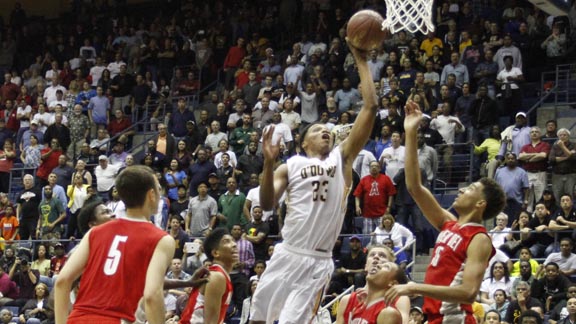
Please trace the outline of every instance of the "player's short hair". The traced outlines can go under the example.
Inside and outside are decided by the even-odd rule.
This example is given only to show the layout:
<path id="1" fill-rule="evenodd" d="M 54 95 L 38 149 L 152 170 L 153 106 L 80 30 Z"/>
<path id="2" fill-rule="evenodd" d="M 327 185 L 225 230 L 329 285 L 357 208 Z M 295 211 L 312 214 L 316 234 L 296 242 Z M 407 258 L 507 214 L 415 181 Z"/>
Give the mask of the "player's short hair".
<path id="1" fill-rule="evenodd" d="M 130 208 L 142 207 L 146 200 L 146 196 L 150 189 L 159 190 L 155 174 L 149 167 L 137 165 L 125 169 L 117 176 L 115 184 L 116 188 L 121 199 L 124 203 L 127 209 Z"/>
<path id="2" fill-rule="evenodd" d="M 367 254 L 365 255 L 368 255 L 372 249 L 376 248 L 380 248 L 385 250 L 388 256 L 388 261 L 394 262 L 396 261 L 396 257 L 392 249 L 385 245 L 380 243 L 376 243 L 374 244 L 370 244 L 367 249 Z"/>
<path id="3" fill-rule="evenodd" d="M 229 233 L 227 229 L 223 228 L 217 228 L 212 231 L 206 238 L 203 245 L 205 254 L 210 261 L 213 261 L 214 257 L 212 253 L 214 250 L 218 249 L 219 246 L 222 239 L 225 235 L 229 235 Z"/>
<path id="4" fill-rule="evenodd" d="M 81 235 L 85 235 L 90 228 L 89 223 L 96 220 L 96 214 L 95 214 L 97 206 L 101 205 L 103 203 L 100 201 L 95 201 L 84 205 L 81 209 L 78 215 L 78 228 Z"/>
<path id="5" fill-rule="evenodd" d="M 545 268 L 549 266 L 553 266 L 557 269 L 555 270 L 559 270 L 559 266 L 558 263 L 554 262 L 550 262 L 546 264 L 545 267 Z"/>
<path id="6" fill-rule="evenodd" d="M 485 208 L 482 216 L 483 220 L 488 220 L 493 218 L 497 215 L 503 210 L 506 203 L 506 197 L 502 188 L 495 180 L 487 178 L 483 178 L 478 181 L 483 185 L 483 194 L 486 201 L 486 208 Z"/>

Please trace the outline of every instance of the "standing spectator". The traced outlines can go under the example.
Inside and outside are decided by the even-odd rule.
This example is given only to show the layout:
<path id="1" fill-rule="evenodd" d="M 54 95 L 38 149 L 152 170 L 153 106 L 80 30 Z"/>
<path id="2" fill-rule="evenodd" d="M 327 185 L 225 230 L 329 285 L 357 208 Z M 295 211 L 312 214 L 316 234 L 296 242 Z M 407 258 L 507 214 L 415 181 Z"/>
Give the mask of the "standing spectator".
<path id="1" fill-rule="evenodd" d="M 44 99 L 44 103 L 48 105 L 49 105 L 52 101 L 57 100 L 57 92 L 60 91 L 64 95 L 66 92 L 66 88 L 63 86 L 59 84 L 60 80 L 58 76 L 56 75 L 51 78 L 52 82 L 50 86 L 45 89 L 42 98 Z"/>
<path id="2" fill-rule="evenodd" d="M 526 209 L 528 201 L 528 191 L 530 187 L 527 172 L 518 166 L 516 154 L 510 152 L 506 154 L 506 166 L 497 170 L 494 179 L 497 182 L 502 186 L 507 198 L 506 206 L 503 212 L 511 216 L 512 220 L 516 220 L 521 210 Z"/>
<path id="3" fill-rule="evenodd" d="M 549 231 L 549 227 L 551 220 L 549 213 L 545 206 L 541 203 L 538 203 L 535 208 L 534 218 L 530 219 L 527 227 L 523 228 L 520 236 L 524 245 L 529 247 L 531 253 L 534 258 L 538 258 L 551 253 L 554 249 L 554 239 Z"/>
<path id="4" fill-rule="evenodd" d="M 460 58 L 458 52 L 453 52 L 450 56 L 451 63 L 444 66 L 441 76 L 440 80 L 440 84 L 446 84 L 450 74 L 454 74 L 456 78 L 456 87 L 461 88 L 464 83 L 470 83 L 469 77 L 469 73 L 467 67 L 463 64 L 460 63 Z"/>
<path id="5" fill-rule="evenodd" d="M 109 63 L 106 69 L 110 74 L 110 79 L 114 79 L 120 72 L 121 68 L 121 66 L 126 66 L 126 64 L 122 59 L 122 54 L 119 52 L 117 52 L 114 57 L 114 61 Z M 104 70 L 103 73 L 104 75 Z"/>
<path id="6" fill-rule="evenodd" d="M 253 131 L 251 117 L 249 113 L 243 113 L 241 118 L 242 118 L 242 127 L 235 127 L 232 131 L 229 138 L 231 142 L 229 142 L 232 147 L 233 152 L 238 156 L 242 156 L 245 148 L 249 144 L 250 135 Z"/>
<path id="7" fill-rule="evenodd" d="M 497 63 L 493 60 L 494 54 L 492 50 L 487 50 L 484 54 L 484 61 L 479 63 L 475 70 L 473 72 L 473 76 L 476 81 L 476 84 L 483 85 L 487 87 L 487 93 L 490 98 L 494 99 L 496 94 L 494 84 L 497 75 L 500 70 Z"/>
<path id="8" fill-rule="evenodd" d="M 67 195 L 69 198 L 68 207 L 70 211 L 70 216 L 68 220 L 67 232 L 66 237 L 68 238 L 73 237 L 77 238 L 83 236 L 76 233 L 80 234 L 78 228 L 78 216 L 85 202 L 88 197 L 88 188 L 90 185 L 84 183 L 84 178 L 80 173 L 76 173 L 73 178 L 73 183 L 67 187 Z"/>
<path id="9" fill-rule="evenodd" d="M 48 176 L 57 165 L 58 167 L 58 162 L 59 158 L 63 153 L 57 138 L 50 139 L 50 147 L 45 148 L 41 150 L 41 159 L 42 161 L 36 172 L 36 176 L 39 180 L 38 185 L 41 187 L 45 186 L 48 182 Z"/>
<path id="10" fill-rule="evenodd" d="M 376 161 L 370 162 L 370 174 L 362 178 L 359 183 L 354 192 L 356 211 L 357 216 L 364 218 L 363 229 L 363 234 L 370 234 L 378 227 L 384 214 L 389 213 L 393 205 L 393 200 L 396 193 L 396 189 L 393 184 L 391 179 L 386 175 L 380 173 L 380 164 Z"/>
<path id="11" fill-rule="evenodd" d="M 494 57 L 494 61 L 498 64 L 498 70 L 501 71 L 505 68 L 505 61 L 506 57 L 511 57 L 511 66 L 522 70 L 522 55 L 520 51 L 517 47 L 512 44 L 512 38 L 510 34 L 504 35 L 502 46 L 496 53 Z"/>
<path id="12" fill-rule="evenodd" d="M 472 139 L 476 146 L 491 136 L 491 133 L 493 126 L 498 124 L 498 120 L 499 112 L 497 104 L 492 98 L 488 96 L 489 91 L 487 85 L 480 85 L 476 97 L 472 102 L 469 113 L 471 119 L 470 123 L 473 128 L 472 134 L 473 133 Z"/>
<path id="13" fill-rule="evenodd" d="M 110 110 L 111 106 L 108 97 L 104 95 L 103 87 L 97 87 L 96 91 L 97 95 L 93 97 L 89 100 L 88 109 L 88 115 L 92 129 L 92 134 L 94 137 L 95 129 L 106 129 L 110 121 Z M 120 108 L 124 108 L 121 105 Z"/>
<path id="14" fill-rule="evenodd" d="M 414 89 L 417 70 L 413 69 L 412 64 L 410 58 L 405 58 L 403 61 L 403 71 L 399 72 L 398 75 L 399 84 L 400 90 L 404 92 L 405 94 L 410 92 L 413 87 Z"/>
<path id="15" fill-rule="evenodd" d="M 530 136 L 530 128 L 527 124 L 527 120 L 525 112 L 517 112 L 515 119 L 515 124 L 507 127 L 501 134 L 502 143 L 500 150 L 498 154 L 498 159 L 503 160 L 507 152 L 513 152 L 517 156 L 518 156 L 522 148 L 526 145 L 531 143 Z"/>
<path id="16" fill-rule="evenodd" d="M 425 178 L 423 178 L 423 184 L 426 186 L 430 186 L 435 178 L 438 170 L 438 156 L 436 151 L 434 148 L 427 145 L 425 139 L 425 133 L 419 132 L 417 136 L 418 150 L 418 157 L 420 168 L 425 172 Z"/>
<path id="17" fill-rule="evenodd" d="M 230 274 L 230 278 L 234 290 L 233 299 L 237 309 L 240 309 L 243 301 L 247 296 L 249 281 L 250 271 L 253 267 L 255 262 L 255 257 L 252 243 L 246 239 L 246 236 L 241 225 L 234 224 L 230 233 L 236 244 L 238 251 L 238 261 L 234 266 Z"/>
<path id="18" fill-rule="evenodd" d="M 256 104 L 261 87 L 261 84 L 259 80 L 257 80 L 257 76 L 255 71 L 248 71 L 248 82 L 241 88 L 244 95 L 244 99 L 249 107 L 253 107 Z"/>
<path id="19" fill-rule="evenodd" d="M 301 124 L 301 118 L 299 114 L 293 110 L 294 106 L 293 103 L 293 99 L 287 98 L 283 104 L 284 110 L 280 113 L 282 122 L 288 126 L 292 132 L 298 131 Z M 312 87 L 309 82 L 306 86 L 306 90 L 312 92 L 312 90 L 308 86 Z M 317 119 L 317 113 L 316 115 L 316 121 Z"/>
<path id="20" fill-rule="evenodd" d="M 187 177 L 185 172 L 181 168 L 179 163 L 177 159 L 170 159 L 169 169 L 165 173 L 164 177 L 166 181 L 168 190 L 167 195 L 170 201 L 176 201 L 178 198 L 178 189 L 180 185 L 187 186 Z"/>
<path id="21" fill-rule="evenodd" d="M 193 237 L 208 236 L 216 224 L 216 217 L 218 213 L 218 206 L 216 200 L 212 197 L 208 195 L 208 187 L 205 182 L 201 182 L 196 189 L 198 195 L 191 198 L 188 206 L 188 210 L 185 222 L 185 228 L 187 233 Z"/>
<path id="22" fill-rule="evenodd" d="M 62 201 L 53 195 L 52 187 L 48 185 L 43 188 L 43 195 L 44 197 L 40 203 L 38 208 L 40 217 L 38 222 L 36 235 L 44 240 L 53 240 L 51 239 L 59 240 L 63 233 L 63 222 L 66 216 L 66 211 L 65 206 Z"/>
<path id="23" fill-rule="evenodd" d="M 189 168 L 189 188 L 191 197 L 195 197 L 198 193 L 198 186 L 202 183 L 207 184 L 209 179 L 209 175 L 216 172 L 216 168 L 212 161 L 210 161 L 207 152 L 204 148 L 198 149 L 196 163 L 191 164 Z"/>
<path id="24" fill-rule="evenodd" d="M 135 83 L 130 90 L 131 99 L 130 100 L 130 109 L 126 109 L 126 106 L 119 107 L 124 109 L 132 115 L 132 120 L 135 122 L 139 120 L 144 117 L 148 117 L 147 112 L 148 104 L 150 101 L 152 94 L 153 94 L 150 86 L 146 82 L 144 78 L 141 74 L 137 74 L 135 81 Z M 116 104 L 114 108 L 118 108 Z M 131 82 L 130 80 L 127 81 Z"/>
<path id="25" fill-rule="evenodd" d="M 168 121 L 168 127 L 169 131 L 176 140 L 180 140 L 186 136 L 187 132 L 186 124 L 191 120 L 195 125 L 195 120 L 194 113 L 186 106 L 186 102 L 184 98 L 179 98 L 177 104 L 177 108 L 174 112 L 170 114 L 170 117 Z"/>
<path id="26" fill-rule="evenodd" d="M 172 135 L 168 133 L 167 126 L 164 124 L 158 124 L 158 135 L 154 138 L 155 146 L 155 151 L 158 152 L 164 156 L 163 163 L 163 168 L 168 168 L 169 165 L 172 158 L 176 152 L 176 140 Z"/>
<path id="27" fill-rule="evenodd" d="M 39 215 L 39 211 L 38 207 L 41 200 L 41 192 L 34 184 L 34 177 L 27 173 L 23 178 L 24 191 L 20 195 L 17 200 L 17 214 L 20 224 L 19 232 L 22 240 L 28 240 L 31 236 L 34 240 L 36 237 L 36 226 L 38 222 Z"/>
<path id="28" fill-rule="evenodd" d="M 440 38 L 436 37 L 435 33 L 433 31 L 429 31 L 426 36 L 426 38 L 422 41 L 420 45 L 420 49 L 426 52 L 426 57 L 431 57 L 433 54 L 433 49 L 436 45 L 437 46 L 442 49 L 443 45 L 443 44 Z"/>
<path id="29" fill-rule="evenodd" d="M 245 43 L 245 39 L 243 37 L 239 37 L 236 42 L 236 46 L 230 48 L 227 54 L 223 64 L 224 71 L 226 74 L 225 82 L 225 86 L 227 90 L 232 90 L 234 77 L 237 70 L 240 66 L 243 60 L 246 55 Z"/>
<path id="30" fill-rule="evenodd" d="M 0 88 L 0 92 L 1 104 L 5 104 L 6 100 L 8 100 L 15 101 L 18 96 L 20 92 L 18 85 L 15 84 L 11 82 L 12 75 L 9 73 L 5 73 L 4 76 L 4 83 Z"/>
<path id="31" fill-rule="evenodd" d="M 120 164 L 109 164 L 108 158 L 104 155 L 100 155 L 98 159 L 99 163 L 95 168 L 94 173 L 96 178 L 97 188 L 98 193 L 103 200 L 105 202 L 109 200 L 109 193 L 110 189 L 114 186 L 116 176 L 121 166 Z"/>
<path id="32" fill-rule="evenodd" d="M 205 146 L 210 147 L 213 151 L 217 151 L 218 149 L 219 142 L 222 140 L 226 140 L 227 138 L 226 133 L 221 132 L 220 129 L 220 123 L 217 121 L 212 121 L 211 126 L 210 124 L 211 130 L 211 131 L 206 138 L 205 142 Z"/>
<path id="33" fill-rule="evenodd" d="M 267 244 L 266 240 L 270 231 L 269 223 L 262 221 L 263 211 L 260 206 L 254 206 L 252 209 L 252 221 L 248 223 L 245 227 L 245 231 L 244 238 L 252 243 L 255 257 L 256 260 L 265 260 L 267 255 Z"/>
<path id="34" fill-rule="evenodd" d="M 566 51 L 566 44 L 567 38 L 565 33 L 561 34 L 559 25 L 555 24 L 552 28 L 552 33 L 541 44 L 541 48 L 546 50 L 547 64 L 550 66 L 554 66 L 561 63 Z"/>
<path id="35" fill-rule="evenodd" d="M 6 140 L 4 143 L 3 150 L 0 150 L 0 192 L 6 193 L 10 193 L 10 174 L 13 167 L 16 156 L 16 151 L 14 147 L 14 143 L 10 140 Z"/>
<path id="36" fill-rule="evenodd" d="M 547 177 L 546 173 L 548 166 L 548 156 L 550 152 L 550 146 L 548 143 L 541 141 L 541 131 L 539 127 L 535 126 L 530 129 L 530 135 L 531 143 L 524 146 L 521 150 L 518 159 L 521 163 L 522 168 L 527 171 L 530 185 L 527 201 L 528 199 L 527 211 L 532 212 L 534 204 L 541 200 L 544 189 L 547 187 Z"/>
<path id="37" fill-rule="evenodd" d="M 243 208 L 246 196 L 237 189 L 237 183 L 234 177 L 227 178 L 226 186 L 227 190 L 223 195 L 221 195 L 218 201 L 219 213 L 218 215 L 219 227 L 227 226 L 230 231 L 233 226 L 239 224 L 243 229 L 250 220 L 243 215 Z"/>
<path id="38" fill-rule="evenodd" d="M 52 141 L 52 139 L 57 139 L 63 151 L 66 151 L 71 142 L 70 129 L 63 122 L 64 114 L 60 112 L 54 115 L 54 123 L 47 128 L 44 134 L 44 142 L 48 143 Z"/>
<path id="39" fill-rule="evenodd" d="M 560 128 L 557 132 L 558 141 L 553 144 L 549 157 L 549 162 L 552 167 L 552 189 L 554 197 L 560 197 L 564 194 L 573 195 L 574 187 L 576 184 L 576 163 L 573 162 L 576 160 L 576 154 L 573 153 L 576 149 L 576 145 L 570 141 L 570 131 L 565 128 Z"/>
<path id="40" fill-rule="evenodd" d="M 444 102 L 440 109 L 440 115 L 432 120 L 430 124 L 430 128 L 437 130 L 444 140 L 444 144 L 437 148 L 438 155 L 442 155 L 443 166 L 446 171 L 446 181 L 449 182 L 452 180 L 451 173 L 452 175 L 452 156 L 454 152 L 453 146 L 455 142 L 455 137 L 456 133 L 460 133 L 465 131 L 465 128 L 458 117 L 451 115 L 451 106 L 448 102 Z"/>
<path id="41" fill-rule="evenodd" d="M 303 89 L 302 84 L 302 80 L 304 69 L 303 65 L 298 64 L 298 58 L 295 56 L 290 56 L 286 62 L 290 65 L 285 68 L 284 73 L 284 85 L 287 85 L 291 83 L 294 84 L 296 90 L 300 91 Z"/>
<path id="42" fill-rule="evenodd" d="M 121 133 L 123 134 L 117 140 L 121 142 L 128 143 L 130 137 L 137 133 L 134 129 L 126 130 L 132 126 L 130 119 L 125 115 L 122 109 L 115 109 L 114 112 L 114 119 L 108 123 L 108 131 L 110 136 L 113 137 Z"/>
<path id="43" fill-rule="evenodd" d="M 401 134 L 397 131 L 393 131 L 391 137 L 391 145 L 383 150 L 379 158 L 380 163 L 386 168 L 386 175 L 392 180 L 400 169 L 404 168 L 405 154 L 405 147 L 401 143 Z"/>
<path id="44" fill-rule="evenodd" d="M 521 68 L 515 67 L 513 65 L 513 56 L 504 56 L 504 67 L 498 74 L 496 80 L 497 85 L 499 85 L 501 93 L 499 94 L 504 100 L 504 108 L 503 112 L 511 116 L 520 110 L 522 106 L 522 97 L 520 83 L 524 81 L 524 77 Z"/>
<path id="45" fill-rule="evenodd" d="M 82 106 L 77 104 L 73 107 L 73 112 L 70 116 L 68 123 L 70 131 L 70 136 L 71 142 L 68 148 L 67 152 L 67 156 L 71 159 L 73 159 L 80 153 L 82 145 L 86 142 L 90 133 L 90 126 L 91 124 L 89 119 L 86 115 L 82 114 Z"/>
<path id="46" fill-rule="evenodd" d="M 182 229 L 180 220 L 182 216 L 178 215 L 179 216 L 171 216 L 169 220 L 170 229 L 169 230 L 169 234 L 174 238 L 176 245 L 175 249 L 174 258 L 178 259 L 182 259 L 184 254 L 184 245 L 188 242 L 190 242 L 190 239 L 187 233 Z"/>
<path id="47" fill-rule="evenodd" d="M 120 66 L 120 70 L 119 74 L 112 78 L 112 81 L 110 86 L 114 99 L 113 107 L 116 109 L 118 108 L 123 109 L 130 104 L 132 90 L 136 84 L 133 76 L 127 73 L 126 66 L 125 64 Z"/>
<path id="48" fill-rule="evenodd" d="M 19 148 L 20 152 L 21 152 L 25 151 L 28 146 L 30 145 L 31 141 L 31 136 L 35 136 L 37 144 L 42 144 L 44 143 L 43 138 L 44 140 L 44 132 L 40 131 L 39 128 L 39 124 L 37 120 L 32 120 L 30 123 L 30 129 L 26 131 L 23 133 Z"/>
<path id="49" fill-rule="evenodd" d="M 68 159 L 66 155 L 60 155 L 58 162 L 58 166 L 53 169 L 51 173 L 55 175 L 57 178 L 54 183 L 66 189 L 68 185 L 70 185 L 72 179 L 72 175 L 75 169 L 68 165 Z M 50 181 L 50 175 L 49 178 Z"/>

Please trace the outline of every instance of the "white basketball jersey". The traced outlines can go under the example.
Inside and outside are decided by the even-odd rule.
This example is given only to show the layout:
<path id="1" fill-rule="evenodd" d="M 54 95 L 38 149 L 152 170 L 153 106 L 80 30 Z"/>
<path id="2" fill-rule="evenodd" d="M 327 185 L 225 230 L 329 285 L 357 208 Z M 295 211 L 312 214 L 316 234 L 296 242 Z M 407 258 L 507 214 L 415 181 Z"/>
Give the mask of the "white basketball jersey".
<path id="1" fill-rule="evenodd" d="M 335 146 L 326 159 L 310 158 L 299 156 L 294 156 L 287 161 L 288 177 L 287 198 L 286 196 L 287 211 L 282 232 L 285 243 L 294 247 L 313 251 L 326 252 L 331 252 L 341 229 L 346 209 L 347 190 L 343 174 L 343 165 L 340 148 Z"/>

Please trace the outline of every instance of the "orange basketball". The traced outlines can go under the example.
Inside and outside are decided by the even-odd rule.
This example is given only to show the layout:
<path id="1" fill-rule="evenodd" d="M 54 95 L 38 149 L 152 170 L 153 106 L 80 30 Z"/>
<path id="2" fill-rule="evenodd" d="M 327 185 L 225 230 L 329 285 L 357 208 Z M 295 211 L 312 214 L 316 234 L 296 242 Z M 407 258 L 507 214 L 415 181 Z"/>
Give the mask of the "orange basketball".
<path id="1" fill-rule="evenodd" d="M 353 15 L 349 20 L 347 26 L 347 36 L 349 44 L 361 50 L 370 50 L 378 48 L 386 38 L 388 32 L 382 29 L 383 18 L 378 12 L 371 10 L 361 10 Z"/>

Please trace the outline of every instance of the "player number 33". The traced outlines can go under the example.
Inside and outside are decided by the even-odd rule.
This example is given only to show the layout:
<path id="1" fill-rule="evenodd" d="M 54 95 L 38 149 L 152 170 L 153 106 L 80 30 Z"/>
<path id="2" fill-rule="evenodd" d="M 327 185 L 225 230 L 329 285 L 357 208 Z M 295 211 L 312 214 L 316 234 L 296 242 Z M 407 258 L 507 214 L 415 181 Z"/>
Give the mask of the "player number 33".
<path id="1" fill-rule="evenodd" d="M 313 201 L 317 201 L 319 200 L 323 202 L 326 201 L 328 186 L 329 181 L 326 180 L 321 182 L 319 181 L 314 181 L 312 182 L 313 190 Z"/>
<path id="2" fill-rule="evenodd" d="M 118 268 L 120 261 L 121 256 L 122 258 L 122 253 L 119 249 L 119 244 L 127 241 L 128 237 L 126 236 L 116 235 L 113 240 L 109 250 L 105 264 L 103 270 L 106 275 L 110 276 L 115 274 Z"/>

